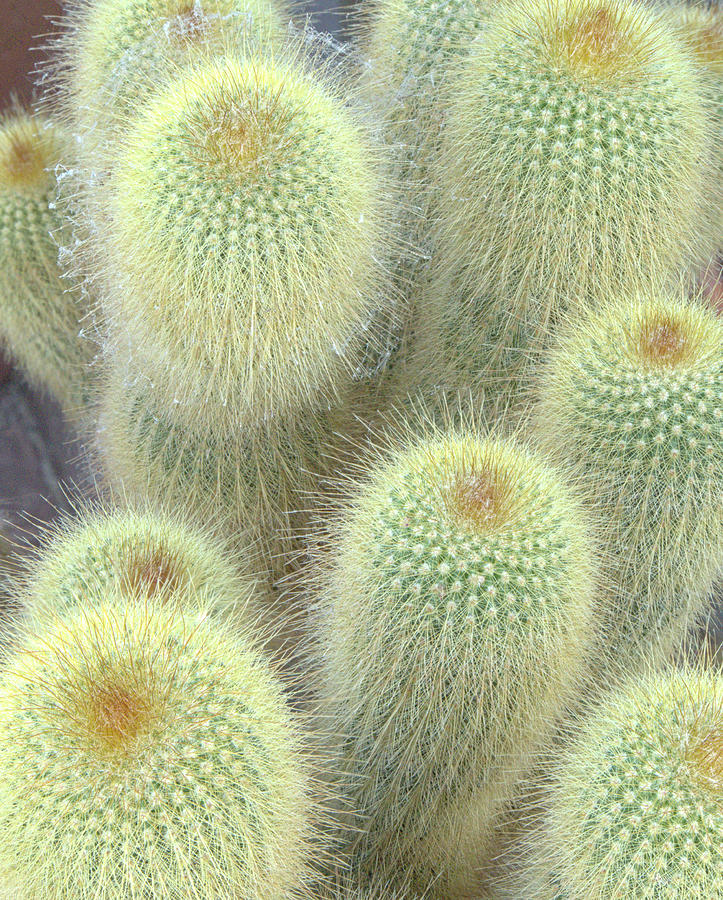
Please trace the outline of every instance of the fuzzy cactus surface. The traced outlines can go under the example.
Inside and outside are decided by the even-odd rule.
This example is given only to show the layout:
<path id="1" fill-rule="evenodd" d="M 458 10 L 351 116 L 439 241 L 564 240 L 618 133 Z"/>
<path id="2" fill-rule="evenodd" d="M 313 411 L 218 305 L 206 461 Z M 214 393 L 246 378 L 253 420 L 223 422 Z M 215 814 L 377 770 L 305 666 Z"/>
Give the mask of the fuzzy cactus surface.
<path id="1" fill-rule="evenodd" d="M 602 588 L 609 598 L 602 608 L 605 624 L 603 656 L 627 673 L 650 653 L 661 661 L 680 648 L 690 628 L 700 621 L 707 609 L 713 585 L 720 576 L 723 559 L 723 518 L 721 511 L 723 464 L 723 325 L 714 312 L 698 303 L 660 291 L 618 300 L 563 330 L 539 381 L 541 398 L 535 416 L 539 436 L 549 459 L 555 460 L 578 487 L 600 530 L 604 554 Z"/>
<path id="2" fill-rule="evenodd" d="M 84 604 L 117 587 L 122 598 L 135 595 L 183 601 L 189 595 L 196 605 L 203 599 L 211 610 L 223 615 L 241 615 L 254 603 L 258 581 L 248 572 L 242 573 L 243 564 L 227 548 L 225 543 L 200 526 L 179 516 L 146 508 L 101 508 L 81 508 L 49 530 L 25 574 L 23 595 L 26 605 L 33 614 L 47 615 L 50 609 L 60 610 Z"/>
<path id="3" fill-rule="evenodd" d="M 303 758 L 301 735 L 270 668 L 250 643 L 209 621 L 205 613 L 181 612 L 148 596 L 143 601 L 104 597 L 91 607 L 49 617 L 21 645 L 0 679 L 0 710 L 2 754 L 0 786 L 0 876 L 17 900 L 118 900 L 132 897 L 167 900 L 214 897 L 273 900 L 299 895 L 309 871 L 308 842 L 311 836 L 310 783 Z"/>
<path id="4" fill-rule="evenodd" d="M 631 0 L 528 0 L 498 4 L 483 37 L 472 45 L 456 80 L 438 170 L 440 182 L 435 272 L 419 317 L 419 362 L 410 381 L 447 392 L 470 389 L 493 407 L 515 404 L 561 316 L 619 291 L 635 291 L 655 277 L 668 278 L 700 251 L 696 225 L 705 200 L 711 144 L 704 87 L 691 55 L 659 11 Z"/>
<path id="5" fill-rule="evenodd" d="M 514 896 L 534 900 L 705 900 L 723 895 L 723 876 L 721 795 L 721 741 L 720 718 L 723 689 L 720 672 L 693 668 L 676 671 L 648 672 L 643 678 L 632 678 L 591 712 L 551 770 L 546 796 L 547 809 L 543 826 L 528 839 L 529 867 Z"/>
<path id="6" fill-rule="evenodd" d="M 320 593 L 319 643 L 322 669 L 320 711 L 338 742 L 343 795 L 347 796 L 352 814 L 347 837 L 355 867 L 393 880 L 403 874 L 415 888 L 446 898 L 473 896 L 488 851 L 492 824 L 580 676 L 592 620 L 593 556 L 581 511 L 550 470 L 522 446 L 491 436 L 459 432 L 402 441 L 363 480 L 340 520 Z"/>

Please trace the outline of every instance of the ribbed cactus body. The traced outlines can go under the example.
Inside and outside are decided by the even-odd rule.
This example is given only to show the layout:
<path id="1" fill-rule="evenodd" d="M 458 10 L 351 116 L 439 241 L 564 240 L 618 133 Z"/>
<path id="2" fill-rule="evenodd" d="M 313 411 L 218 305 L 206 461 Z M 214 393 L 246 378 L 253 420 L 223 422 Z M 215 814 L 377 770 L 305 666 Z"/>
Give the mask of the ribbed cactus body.
<path id="1" fill-rule="evenodd" d="M 322 580 L 320 638 L 323 679 L 321 710 L 339 739 L 343 788 L 354 814 L 348 837 L 355 866 L 362 872 L 378 872 L 392 881 L 404 872 L 416 889 L 447 898 L 471 896 L 491 845 L 497 816 L 579 677 L 591 624 L 592 556 L 578 507 L 539 460 L 515 443 L 452 432 L 398 446 L 359 488 L 332 539 L 332 559 Z"/>
<path id="2" fill-rule="evenodd" d="M 226 615 L 240 614 L 255 600 L 256 580 L 248 573 L 240 574 L 241 560 L 230 555 L 223 542 L 201 526 L 193 524 L 187 510 L 185 522 L 178 511 L 175 515 L 138 508 L 108 510 L 80 508 L 74 518 L 54 527 L 48 534 L 26 573 L 23 594 L 32 613 L 44 615 L 50 610 L 62 610 L 77 605 L 82 607 L 117 586 L 123 594 L 183 601 L 190 592 L 197 604 L 202 599 L 210 610 Z"/>
<path id="3" fill-rule="evenodd" d="M 310 793 L 298 727 L 293 723 L 279 684 L 254 648 L 199 615 L 178 612 L 148 596 L 143 603 L 114 599 L 46 621 L 37 636 L 27 636 L 5 670 L 0 685 L 1 780 L 0 793 L 0 872 L 16 900 L 117 900 L 132 897 L 174 900 L 183 897 L 262 898 L 272 900 L 296 896 L 308 872 L 307 841 L 310 836 Z"/>
<path id="4" fill-rule="evenodd" d="M 91 344 L 79 336 L 83 314 L 81 298 L 72 283 L 62 278 L 58 263 L 58 244 L 64 225 L 62 214 L 55 206 L 55 179 L 52 171 L 67 146 L 67 139 L 62 130 L 44 118 L 36 118 L 21 110 L 14 110 L 0 117 L 0 335 L 31 382 L 55 395 L 69 412 L 78 409 L 84 398 L 84 369 L 91 355 Z"/>
<path id="5" fill-rule="evenodd" d="M 224 58 L 183 74 L 145 112 L 131 132 L 107 187 L 108 215 L 102 227 L 102 252 L 107 255 L 109 274 L 104 306 L 113 342 L 129 341 L 136 369 L 153 382 L 157 406 L 196 429 L 222 436 L 277 418 L 296 420 L 310 410 L 326 408 L 346 385 L 369 338 L 368 329 L 383 278 L 382 260 L 389 240 L 384 212 L 387 200 L 374 155 L 362 128 L 329 86 L 303 71 L 302 62 L 271 61 L 259 54 L 251 59 Z"/>
<path id="6" fill-rule="evenodd" d="M 522 878 L 518 895 L 530 900 L 614 900 L 631 897 L 637 900 L 708 900 L 723 894 L 723 815 L 721 811 L 721 709 L 723 686 L 719 673 L 694 669 L 630 679 L 579 724 L 579 731 L 553 766 L 546 799 L 547 811 L 542 829 L 529 836 L 530 874 Z M 549 879 L 560 887 L 552 890 Z"/>
<path id="7" fill-rule="evenodd" d="M 605 602 L 606 641 L 611 661 L 629 671 L 638 665 L 642 651 L 662 659 L 683 642 L 687 629 L 699 620 L 723 560 L 723 326 L 713 311 L 691 301 L 671 299 L 661 293 L 615 302 L 563 332 L 540 378 L 541 399 L 535 418 L 545 449 L 581 489 L 601 531 L 605 555 L 603 584 L 611 602 Z"/>
<path id="8" fill-rule="evenodd" d="M 495 402 L 515 401 L 561 316 L 619 291 L 636 290 L 655 277 L 670 277 L 700 249 L 695 229 L 707 188 L 705 172 L 711 139 L 703 87 L 691 56 L 659 13 L 632 0 L 530 0 L 498 6 L 482 39 L 474 43 L 450 91 L 454 94 L 438 168 L 440 183 L 435 275 L 427 293 L 419 325 L 420 382 L 437 387 L 471 389 Z"/>

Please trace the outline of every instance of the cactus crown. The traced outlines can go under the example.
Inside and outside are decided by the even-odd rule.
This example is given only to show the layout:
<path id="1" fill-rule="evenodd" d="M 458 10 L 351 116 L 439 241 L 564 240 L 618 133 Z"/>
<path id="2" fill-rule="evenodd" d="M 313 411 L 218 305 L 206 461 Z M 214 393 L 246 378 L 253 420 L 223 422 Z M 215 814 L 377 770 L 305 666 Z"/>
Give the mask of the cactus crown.
<path id="1" fill-rule="evenodd" d="M 630 83 L 645 70 L 649 55 L 655 55 L 654 42 L 636 16 L 634 7 L 628 8 L 606 0 L 565 0 L 558 7 L 557 14 L 550 22 L 540 21 L 539 26 L 539 38 L 546 49 L 550 63 L 564 65 L 572 75 L 587 81 L 617 84 Z"/>
<path id="2" fill-rule="evenodd" d="M 0 684 L 4 776 L 0 794 L 0 831 L 4 839 L 0 870 L 21 898 L 72 896 L 108 900 L 127 895 L 155 897 L 205 896 L 280 898 L 299 885 L 306 874 L 305 843 L 310 834 L 308 780 L 300 752 L 300 739 L 276 681 L 264 661 L 243 641 L 188 607 L 186 614 L 146 597 L 140 603 L 110 596 L 90 609 L 45 618 L 36 636 L 26 636 Z"/>
<path id="3" fill-rule="evenodd" d="M 52 183 L 52 175 L 47 171 L 59 161 L 61 146 L 55 131 L 49 128 L 44 128 L 42 122 L 27 113 L 17 110 L 4 115 L 0 121 L 0 191 L 26 191 L 46 195 Z"/>
<path id="4" fill-rule="evenodd" d="M 654 454 L 665 453 L 666 461 L 685 477 L 714 472 L 723 451 L 722 437 L 723 409 L 721 405 L 723 328 L 713 312 L 693 302 L 654 294 L 610 303 L 604 311 L 592 313 L 563 337 L 541 379 L 544 389 L 543 415 L 553 414 L 563 432 L 570 426 L 569 415 L 586 424 L 583 430 L 592 456 L 586 456 L 586 466 L 599 457 L 601 462 L 613 448 L 629 462 L 649 465 L 648 449 Z M 575 427 L 578 442 L 582 433 Z"/>
<path id="5" fill-rule="evenodd" d="M 77 519 L 64 522 L 50 530 L 25 578 L 24 594 L 31 609 L 40 611 L 74 606 L 90 598 L 96 598 L 112 587 L 121 589 L 124 596 L 149 596 L 160 600 L 192 591 L 197 596 L 240 609 L 249 601 L 256 583 L 254 578 L 239 576 L 233 559 L 228 558 L 224 544 L 205 531 L 167 513 L 133 509 L 110 511 L 101 508 L 97 510 L 81 510 Z"/>
<path id="6" fill-rule="evenodd" d="M 350 525 L 350 547 L 364 546 L 370 556 L 366 564 L 390 575 L 398 599 L 419 597 L 432 613 L 437 603 L 453 617 L 459 603 L 474 620 L 503 614 L 511 620 L 526 619 L 539 601 L 543 606 L 548 599 L 546 588 L 556 563 L 567 565 L 566 553 L 577 543 L 566 527 L 562 497 L 558 498 L 551 475 L 523 450 L 503 441 L 454 434 L 419 444 L 377 474 L 374 487 L 360 496 L 357 518 L 361 521 L 373 516 L 373 539 L 356 525 Z"/>

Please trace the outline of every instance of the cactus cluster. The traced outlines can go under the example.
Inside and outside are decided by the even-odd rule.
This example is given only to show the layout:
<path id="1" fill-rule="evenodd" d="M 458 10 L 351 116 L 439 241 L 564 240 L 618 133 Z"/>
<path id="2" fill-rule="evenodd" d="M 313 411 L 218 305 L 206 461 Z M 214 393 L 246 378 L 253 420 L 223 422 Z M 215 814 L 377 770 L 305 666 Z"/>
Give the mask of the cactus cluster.
<path id="1" fill-rule="evenodd" d="M 31 381 L 54 394 L 75 418 L 98 497 L 72 496 L 71 511 L 0 571 L 14 613 L 0 635 L 0 896 L 28 900 L 723 900 L 721 676 L 715 659 L 689 661 L 723 571 L 723 323 L 702 289 L 723 246 L 721 12 L 680 0 L 378 0 L 354 13 L 349 45 L 317 34 L 293 6 L 271 0 L 72 0 L 49 43 L 33 109 L 11 108 L 0 120 L 0 334 Z"/>
<path id="2" fill-rule="evenodd" d="M 450 390 L 469 388 L 505 405 L 515 401 L 561 318 L 584 305 L 594 305 L 610 294 L 644 288 L 651 279 L 669 279 L 693 252 L 699 215 L 708 203 L 706 169 L 711 139 L 700 75 L 684 46 L 659 13 L 629 0 L 558 0 L 549 4 L 536 1 L 505 5 L 459 66 L 439 161 L 438 246 L 431 285 L 419 322 L 419 352 L 430 386 Z M 705 247 L 708 257 L 718 247 Z"/>

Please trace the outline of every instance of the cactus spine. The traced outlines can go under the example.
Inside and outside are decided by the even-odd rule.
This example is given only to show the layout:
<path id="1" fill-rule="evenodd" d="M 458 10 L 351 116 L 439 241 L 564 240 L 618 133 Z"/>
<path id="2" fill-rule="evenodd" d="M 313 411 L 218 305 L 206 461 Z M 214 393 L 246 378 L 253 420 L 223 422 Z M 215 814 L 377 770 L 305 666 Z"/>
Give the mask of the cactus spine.
<path id="1" fill-rule="evenodd" d="M 58 265 L 58 240 L 64 226 L 62 216 L 53 204 L 55 196 L 55 180 L 52 170 L 67 147 L 67 140 L 62 130 L 48 119 L 36 117 L 20 109 L 12 109 L 0 117 L 0 334 L 32 383 L 51 392 L 69 412 L 78 410 L 84 399 L 84 369 L 90 358 L 90 344 L 79 336 L 83 314 L 81 297 L 71 284 L 63 280 Z"/>
<path id="2" fill-rule="evenodd" d="M 0 680 L 1 763 L 0 794 L 0 874 L 16 900 L 90 900 L 119 900 L 124 897 L 151 897 L 163 900 L 185 897 L 261 898 L 271 900 L 299 896 L 309 869 L 308 844 L 311 834 L 310 788 L 300 737 L 275 678 L 249 642 L 234 637 L 201 614 L 180 611 L 149 597 L 127 601 L 110 597 L 85 610 L 75 609 L 45 621 L 37 636 L 27 636 Z"/>
<path id="3" fill-rule="evenodd" d="M 688 629 L 702 615 L 712 585 L 720 573 L 723 550 L 723 325 L 714 312 L 694 302 L 653 293 L 611 302 L 604 311 L 592 313 L 563 333 L 540 377 L 540 399 L 535 418 L 543 447 L 580 487 L 599 526 L 606 552 L 603 580 L 612 600 L 605 604 L 605 639 L 615 662 L 629 672 L 636 668 L 642 652 L 661 660 L 681 645 Z"/>
<path id="4" fill-rule="evenodd" d="M 694 668 L 683 671 L 656 673 L 628 680 L 580 724 L 578 733 L 553 766 L 546 796 L 547 811 L 542 829 L 529 836 L 529 874 L 522 878 L 519 895 L 529 900 L 706 900 L 723 895 L 723 815 L 721 811 L 722 768 L 721 717 L 723 689 L 720 673 Z"/>
<path id="5" fill-rule="evenodd" d="M 420 380 L 453 390 L 470 388 L 503 406 L 516 401 L 519 387 L 531 372 L 560 316 L 615 293 L 637 290 L 655 277 L 668 278 L 691 259 L 695 228 L 707 185 L 704 169 L 710 146 L 703 89 L 693 60 L 659 13 L 632 0 L 527 0 L 499 5 L 482 40 L 473 43 L 455 83 L 440 161 L 439 229 L 434 278 L 420 317 Z"/>
<path id="6" fill-rule="evenodd" d="M 340 764 L 353 817 L 348 838 L 355 867 L 392 880 L 404 871 L 414 888 L 447 898 L 470 896 L 485 860 L 497 816 L 577 681 L 591 626 L 592 554 L 578 507 L 539 460 L 514 442 L 468 433 L 432 434 L 400 444 L 372 470 L 339 522 L 331 560 L 325 563 L 320 599 L 321 711 L 340 740 Z"/>

